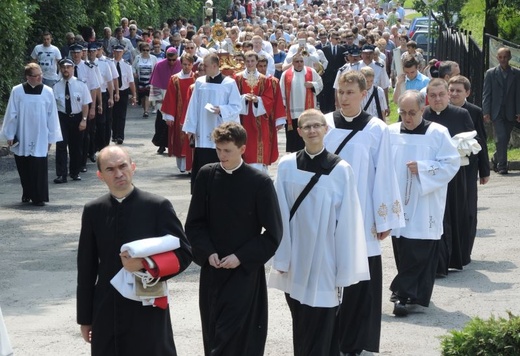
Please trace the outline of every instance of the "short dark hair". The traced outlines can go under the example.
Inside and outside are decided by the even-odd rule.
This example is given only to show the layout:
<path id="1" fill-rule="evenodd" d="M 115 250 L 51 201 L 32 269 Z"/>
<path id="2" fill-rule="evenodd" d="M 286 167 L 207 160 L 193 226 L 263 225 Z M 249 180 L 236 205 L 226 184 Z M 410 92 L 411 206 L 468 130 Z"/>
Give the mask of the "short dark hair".
<path id="1" fill-rule="evenodd" d="M 234 122 L 225 122 L 219 126 L 214 129 L 212 133 L 212 137 L 215 143 L 221 143 L 232 142 L 239 148 L 245 145 L 247 140 L 247 135 L 246 131 L 243 126 L 238 123 Z"/>
<path id="2" fill-rule="evenodd" d="M 416 56 L 411 55 L 407 55 L 403 60 L 403 67 L 406 68 L 410 68 L 414 66 L 417 67 L 419 66 L 419 63 L 415 57 Z"/>

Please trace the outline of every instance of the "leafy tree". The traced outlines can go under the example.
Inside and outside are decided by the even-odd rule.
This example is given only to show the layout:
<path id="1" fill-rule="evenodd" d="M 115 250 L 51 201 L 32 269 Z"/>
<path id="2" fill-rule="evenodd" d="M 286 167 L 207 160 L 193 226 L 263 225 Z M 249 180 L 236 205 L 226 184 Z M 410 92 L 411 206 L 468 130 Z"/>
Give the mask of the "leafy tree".
<path id="1" fill-rule="evenodd" d="M 466 1 L 467 0 L 440 0 L 431 6 L 431 10 L 433 11 L 432 18 L 434 20 L 440 25 L 445 25 L 449 27 L 457 26 L 461 19 L 460 13 L 462 8 Z M 413 7 L 416 11 L 421 13 L 427 16 L 429 12 L 430 8 L 421 0 L 414 0 Z"/>
<path id="2" fill-rule="evenodd" d="M 23 80 L 23 67 L 26 62 L 26 41 L 28 33 L 33 21 L 31 15 L 35 12 L 36 7 L 32 5 L 26 0 L 7 0 L 2 2 L 2 11 L 0 11 L 0 28 L 4 30 L 4 34 L 8 33 L 0 43 L 0 66 L 2 69 L 0 72 L 0 113 L 4 110 L 12 87 Z"/>

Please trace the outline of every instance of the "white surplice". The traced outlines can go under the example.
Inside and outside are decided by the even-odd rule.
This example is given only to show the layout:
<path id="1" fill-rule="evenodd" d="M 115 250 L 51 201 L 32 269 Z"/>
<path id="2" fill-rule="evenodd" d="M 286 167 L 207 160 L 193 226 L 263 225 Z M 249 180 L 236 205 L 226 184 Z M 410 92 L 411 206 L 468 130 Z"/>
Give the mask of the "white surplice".
<path id="1" fill-rule="evenodd" d="M 401 122 L 389 126 L 392 148 L 392 156 L 402 198 L 406 226 L 392 230 L 392 236 L 401 236 L 411 239 L 420 239 L 439 240 L 443 232 L 443 218 L 445 209 L 447 185 L 459 170 L 460 160 L 457 148 L 452 141 L 447 129 L 443 126 L 432 122 L 424 135 L 420 134 L 400 134 Z M 411 161 L 416 161 L 418 166 L 418 175 L 411 175 L 405 163 Z"/>
<path id="2" fill-rule="evenodd" d="M 315 173 L 297 169 L 296 152 L 282 158 L 279 164 L 275 186 L 279 201 L 283 224 L 283 238 L 273 259 L 272 270 L 269 279 L 269 287 L 280 289 L 301 303 L 314 307 L 336 307 L 341 301 L 337 289 L 370 279 L 366 246 L 363 236 L 363 221 L 352 170 L 346 162 L 342 161 L 327 175 L 322 175 L 317 183 L 303 200 L 291 221 L 289 221 L 290 211 L 300 193 Z"/>
<path id="3" fill-rule="evenodd" d="M 399 189 L 391 158 L 390 141 L 388 126 L 380 119 L 372 117 L 364 129 L 360 131 L 348 142 L 338 155 L 352 166 L 357 184 L 359 198 L 363 215 L 368 253 L 368 257 L 381 255 L 380 243 L 377 237 L 377 233 L 404 226 L 404 217 Z M 351 131 L 346 129 L 335 129 L 332 113 L 325 115 L 330 130 L 325 137 L 324 142 L 328 151 L 333 153 Z"/>
<path id="4" fill-rule="evenodd" d="M 2 129 L 2 133 L 6 139 L 12 139 L 16 136 L 20 143 L 17 147 L 11 147 L 11 151 L 18 156 L 46 157 L 48 153 L 48 145 L 62 141 L 62 136 L 55 97 L 51 88 L 44 85 L 43 89 L 40 95 L 26 94 L 22 84 L 16 86 L 12 89 L 10 98 L 7 106 Z"/>
<path id="5" fill-rule="evenodd" d="M 240 123 L 239 114 L 242 108 L 242 100 L 236 82 L 229 77 L 225 77 L 221 84 L 209 83 L 206 82 L 206 76 L 197 79 L 187 110 L 185 122 L 182 129 L 185 132 L 195 133 L 195 146 L 201 148 L 216 148 L 211 136 L 212 131 L 221 124 L 230 121 Z M 220 110 L 220 116 L 210 112 L 204 108 L 208 103 L 214 106 L 219 106 Z"/>

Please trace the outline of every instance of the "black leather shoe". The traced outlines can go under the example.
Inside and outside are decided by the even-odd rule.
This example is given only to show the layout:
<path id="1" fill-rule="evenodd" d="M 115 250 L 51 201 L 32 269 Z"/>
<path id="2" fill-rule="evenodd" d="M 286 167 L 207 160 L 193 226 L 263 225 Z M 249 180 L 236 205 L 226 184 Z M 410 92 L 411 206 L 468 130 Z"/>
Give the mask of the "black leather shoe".
<path id="1" fill-rule="evenodd" d="M 87 172 L 87 170 L 86 166 L 84 166 L 80 168 L 80 171 L 84 173 L 85 172 Z"/>
<path id="2" fill-rule="evenodd" d="M 396 302 L 394 305 L 393 314 L 397 317 L 403 317 L 408 315 L 408 308 L 407 310 L 406 305 L 399 302 Z"/>
<path id="3" fill-rule="evenodd" d="M 96 158 L 95 154 L 91 154 L 93 155 L 89 155 L 89 157 L 90 161 L 94 163 L 95 161 L 96 163 Z"/>
<path id="4" fill-rule="evenodd" d="M 38 202 L 34 202 L 33 200 L 32 204 L 36 206 L 45 206 L 45 202 L 42 201 Z"/>
<path id="5" fill-rule="evenodd" d="M 58 177 L 54 179 L 54 183 L 56 184 L 67 183 L 67 177 L 65 176 L 58 176 Z"/>
<path id="6" fill-rule="evenodd" d="M 22 203 L 26 203 L 30 202 L 30 198 L 24 196 L 23 195 L 21 199 Z"/>
<path id="7" fill-rule="evenodd" d="M 161 146 L 161 147 L 158 148 L 157 153 L 159 154 L 163 154 L 165 152 L 166 148 Z"/>
<path id="8" fill-rule="evenodd" d="M 75 175 L 71 175 L 72 180 L 77 181 L 81 181 L 81 177 L 77 174 Z"/>
<path id="9" fill-rule="evenodd" d="M 496 172 L 501 175 L 505 175 L 508 174 L 508 170 L 506 169 L 501 169 Z"/>
<path id="10" fill-rule="evenodd" d="M 123 139 L 119 138 L 116 140 L 117 145 L 118 144 L 123 144 Z"/>

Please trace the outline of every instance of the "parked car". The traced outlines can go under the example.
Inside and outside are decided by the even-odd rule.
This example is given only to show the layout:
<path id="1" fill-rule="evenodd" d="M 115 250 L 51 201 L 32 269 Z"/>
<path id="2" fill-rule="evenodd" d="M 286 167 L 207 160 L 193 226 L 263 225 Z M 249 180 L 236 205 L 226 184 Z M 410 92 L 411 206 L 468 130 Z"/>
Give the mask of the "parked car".
<path id="1" fill-rule="evenodd" d="M 428 25 L 429 18 L 427 17 L 417 17 L 413 19 L 408 28 L 408 30 L 407 34 L 409 38 L 411 38 L 417 29 L 419 27 L 423 27 L 427 29 Z"/>
<path id="2" fill-rule="evenodd" d="M 421 48 L 423 50 L 425 59 L 427 55 L 428 37 L 429 36 L 427 28 L 420 28 L 415 31 L 411 39 L 417 43 L 417 48 Z M 436 41 L 438 36 L 438 33 L 432 29 L 430 36 L 430 57 L 432 57 L 435 52 Z"/>

